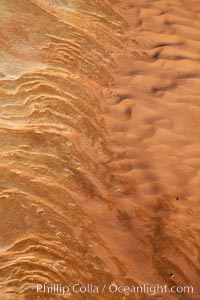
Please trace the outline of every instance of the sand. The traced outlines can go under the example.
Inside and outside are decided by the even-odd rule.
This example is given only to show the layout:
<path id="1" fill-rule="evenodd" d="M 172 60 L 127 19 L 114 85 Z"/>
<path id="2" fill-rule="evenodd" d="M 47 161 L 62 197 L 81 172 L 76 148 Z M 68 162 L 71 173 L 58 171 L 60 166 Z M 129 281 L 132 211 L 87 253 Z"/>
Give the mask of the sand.
<path id="1" fill-rule="evenodd" d="M 199 210 L 200 124 L 199 120 L 200 64 L 200 21 L 200 6 L 198 1 L 100 0 L 95 1 L 85 0 L 10 0 L 0 2 L 1 23 L 0 38 L 0 168 L 1 176 L 0 189 L 0 300 L 65 299 L 113 299 L 154 299 L 170 300 L 175 299 L 200 299 L 199 279 L 200 275 L 200 223 Z M 65 295 L 37 293 L 35 285 L 57 283 L 70 285 L 74 283 L 104 285 L 109 286 L 113 282 L 125 286 L 142 285 L 193 286 L 194 293 L 174 293 L 141 294 L 111 293 L 106 289 L 104 293 L 82 293 Z"/>

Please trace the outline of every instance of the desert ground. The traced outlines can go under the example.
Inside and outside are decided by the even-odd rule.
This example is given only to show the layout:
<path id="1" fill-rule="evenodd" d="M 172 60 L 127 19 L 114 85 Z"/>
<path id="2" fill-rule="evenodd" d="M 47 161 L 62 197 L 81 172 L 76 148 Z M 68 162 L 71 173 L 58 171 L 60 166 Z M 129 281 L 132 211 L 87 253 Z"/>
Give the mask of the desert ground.
<path id="1" fill-rule="evenodd" d="M 82 300 L 200 300 L 200 95 L 200 2 L 196 0 L 11 0 L 0 0 L 0 7 L 0 183 L 0 300 L 52 300 L 57 299 Z M 99 292 L 74 293 L 38 292 L 37 285 L 59 284 L 63 286 L 77 284 L 83 285 L 92 284 L 99 287 Z M 168 291 L 154 294 L 146 290 L 140 293 L 124 292 L 111 293 L 108 288 L 111 283 L 121 286 L 167 286 Z M 193 287 L 193 292 L 180 291 L 172 292 L 171 287 Z"/>

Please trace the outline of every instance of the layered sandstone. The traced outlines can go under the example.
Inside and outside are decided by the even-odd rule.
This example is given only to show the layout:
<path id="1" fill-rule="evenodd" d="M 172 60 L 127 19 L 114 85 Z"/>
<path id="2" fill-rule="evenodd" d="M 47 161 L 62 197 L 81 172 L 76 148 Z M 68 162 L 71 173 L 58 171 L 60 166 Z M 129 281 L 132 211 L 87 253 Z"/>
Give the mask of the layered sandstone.
<path id="1" fill-rule="evenodd" d="M 112 0 L 8 0 L 0 2 L 1 22 L 0 45 L 0 133 L 1 180 L 0 223 L 0 299 L 10 300 L 49 299 L 158 299 L 148 294 L 112 294 L 107 291 L 102 295 L 88 294 L 69 295 L 65 297 L 58 295 L 37 294 L 35 287 L 36 283 L 85 284 L 92 283 L 100 286 L 113 282 L 123 285 L 157 284 L 170 286 L 179 285 L 192 285 L 195 291 L 193 295 L 172 294 L 158 295 L 162 299 L 199 299 L 200 256 L 199 245 L 200 224 L 199 215 L 200 154 L 199 93 L 200 6 L 197 1 L 176 0 L 172 1 Z"/>

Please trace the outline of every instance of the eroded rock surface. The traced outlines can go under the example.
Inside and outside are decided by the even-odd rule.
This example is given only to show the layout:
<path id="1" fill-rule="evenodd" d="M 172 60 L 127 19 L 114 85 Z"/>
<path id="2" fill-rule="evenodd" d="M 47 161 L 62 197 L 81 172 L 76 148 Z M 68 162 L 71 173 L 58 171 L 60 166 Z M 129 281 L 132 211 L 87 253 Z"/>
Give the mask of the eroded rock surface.
<path id="1" fill-rule="evenodd" d="M 149 284 L 193 286 L 195 293 L 190 295 L 172 294 L 160 295 L 160 299 L 198 299 L 200 270 L 199 265 L 199 235 L 200 231 L 199 214 L 200 153 L 199 142 L 199 86 L 200 11 L 198 1 L 177 1 L 51 0 L 1 0 L 0 5 L 1 20 L 0 41 L 0 167 L 1 176 L 0 189 L 0 299 L 10 300 L 49 299 L 157 299 L 149 294 L 110 294 L 106 290 L 104 294 L 80 294 L 63 297 L 59 295 L 37 294 L 35 287 L 37 283 L 83 284 L 92 283 L 100 286 L 113 282 L 125 285 Z"/>

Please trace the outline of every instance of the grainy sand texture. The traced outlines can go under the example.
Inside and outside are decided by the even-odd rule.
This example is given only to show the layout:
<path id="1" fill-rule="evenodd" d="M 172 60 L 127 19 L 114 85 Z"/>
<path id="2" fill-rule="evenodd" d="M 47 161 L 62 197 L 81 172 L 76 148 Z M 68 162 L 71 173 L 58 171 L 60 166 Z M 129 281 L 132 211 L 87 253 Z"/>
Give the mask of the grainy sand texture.
<path id="1" fill-rule="evenodd" d="M 0 300 L 52 300 L 57 299 L 82 300 L 196 300 L 200 299 L 200 89 L 200 0 L 0 0 L 0 229 Z M 108 289 L 111 283 L 128 287 L 150 285 L 168 286 L 167 292 L 120 292 L 113 293 Z M 37 291 L 37 284 L 44 285 L 58 284 L 70 286 L 70 293 Z M 74 293 L 71 288 L 76 283 L 82 285 L 92 284 L 100 288 L 97 294 L 91 291 Z M 183 288 L 193 286 L 193 292 Z M 171 291 L 172 286 L 180 289 Z"/>

